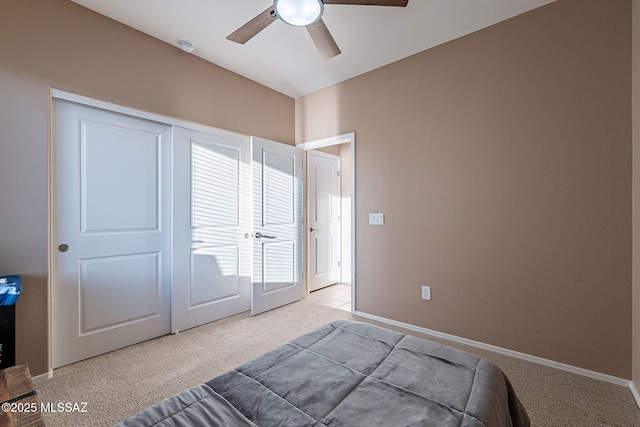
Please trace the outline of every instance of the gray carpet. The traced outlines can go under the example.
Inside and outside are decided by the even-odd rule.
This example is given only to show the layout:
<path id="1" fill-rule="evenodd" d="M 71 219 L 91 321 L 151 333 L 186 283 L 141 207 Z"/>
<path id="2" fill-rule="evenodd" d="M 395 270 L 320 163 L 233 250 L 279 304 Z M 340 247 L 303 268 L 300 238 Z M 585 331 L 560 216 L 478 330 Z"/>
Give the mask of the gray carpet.
<path id="1" fill-rule="evenodd" d="M 167 397 L 192 386 L 200 384 L 312 329 L 336 319 L 351 319 L 370 323 L 440 342 L 478 354 L 494 362 L 505 371 L 531 418 L 533 426 L 640 426 L 640 412 L 629 389 L 487 351 L 404 330 L 357 317 L 347 312 L 323 306 L 308 299 L 253 317 L 244 313 L 174 335 L 165 336 L 54 370 L 54 378 L 35 385 L 40 401 L 53 404 L 86 402 L 86 412 L 67 413 L 63 412 L 45 414 L 46 426 L 110 426 Z"/>

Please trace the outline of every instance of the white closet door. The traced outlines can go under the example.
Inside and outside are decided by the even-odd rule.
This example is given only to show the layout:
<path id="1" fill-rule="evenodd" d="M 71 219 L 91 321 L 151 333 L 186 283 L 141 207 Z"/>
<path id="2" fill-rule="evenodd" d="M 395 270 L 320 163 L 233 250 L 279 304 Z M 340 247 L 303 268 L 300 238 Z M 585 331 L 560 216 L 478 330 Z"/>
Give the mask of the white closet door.
<path id="1" fill-rule="evenodd" d="M 302 255 L 301 245 L 302 239 L 302 181 L 301 148 L 254 137 L 252 141 L 253 157 L 253 229 L 254 233 L 253 248 L 253 265 L 252 314 L 256 314 L 302 299 L 301 265 Z"/>
<path id="2" fill-rule="evenodd" d="M 53 112 L 53 208 L 52 263 L 52 363 L 55 368 L 168 333 L 170 325 L 170 184 L 171 180 L 170 159 L 171 126 L 68 102 L 55 100 Z"/>
<path id="3" fill-rule="evenodd" d="M 176 127 L 174 131 L 174 189 L 173 208 L 174 228 L 172 312 L 172 331 L 176 332 L 245 311 L 250 310 L 251 278 L 251 153 L 250 139 L 245 137 L 203 132 Z"/>

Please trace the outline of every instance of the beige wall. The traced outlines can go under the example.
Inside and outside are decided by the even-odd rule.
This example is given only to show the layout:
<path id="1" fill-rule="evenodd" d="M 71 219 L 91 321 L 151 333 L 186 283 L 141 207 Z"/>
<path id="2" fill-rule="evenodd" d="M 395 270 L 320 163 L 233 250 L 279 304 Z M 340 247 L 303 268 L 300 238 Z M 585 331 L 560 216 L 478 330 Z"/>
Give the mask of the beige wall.
<path id="1" fill-rule="evenodd" d="M 633 64 L 632 68 L 633 80 L 632 100 L 633 122 L 633 259 L 633 366 L 632 378 L 636 389 L 640 389 L 640 0 L 633 0 L 632 4 L 633 48 Z"/>
<path id="2" fill-rule="evenodd" d="M 143 110 L 292 144 L 294 140 L 294 100 L 288 97 L 92 12 L 66 0 L 0 0 L 0 274 L 23 274 L 25 291 L 17 305 L 17 363 L 29 363 L 33 376 L 49 371 L 48 352 L 48 159 L 48 94 L 51 87 Z"/>
<path id="3" fill-rule="evenodd" d="M 356 310 L 624 378 L 631 378 L 632 337 L 631 192 L 632 165 L 631 106 L 631 1 L 583 0 L 561 0 L 457 40 L 296 100 L 296 141 L 303 142 L 356 131 Z M 385 227 L 366 225 L 368 212 L 385 212 Z M 420 285 L 432 285 L 433 301 L 420 300 Z"/>

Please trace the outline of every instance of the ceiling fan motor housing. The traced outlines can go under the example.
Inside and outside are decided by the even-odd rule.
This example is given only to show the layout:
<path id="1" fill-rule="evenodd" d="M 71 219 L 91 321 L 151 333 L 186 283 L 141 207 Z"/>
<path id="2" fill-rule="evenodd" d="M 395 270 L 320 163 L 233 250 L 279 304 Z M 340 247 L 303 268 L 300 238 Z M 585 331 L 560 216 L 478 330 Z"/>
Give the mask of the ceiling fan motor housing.
<path id="1" fill-rule="evenodd" d="M 276 14 L 281 20 L 290 25 L 302 27 L 314 24 L 321 18 L 324 7 L 322 0 L 274 0 L 274 9 Z"/>

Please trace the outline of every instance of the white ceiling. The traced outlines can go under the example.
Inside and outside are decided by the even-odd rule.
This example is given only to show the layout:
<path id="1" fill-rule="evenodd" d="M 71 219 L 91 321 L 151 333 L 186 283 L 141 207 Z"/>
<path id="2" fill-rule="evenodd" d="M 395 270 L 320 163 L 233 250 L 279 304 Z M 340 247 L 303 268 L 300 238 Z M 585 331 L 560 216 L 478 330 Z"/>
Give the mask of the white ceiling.
<path id="1" fill-rule="evenodd" d="M 343 53 L 328 60 L 321 59 L 306 29 L 291 26 L 277 20 L 244 45 L 226 40 L 226 36 L 269 7 L 271 0 L 73 0 L 77 3 L 177 47 L 178 40 L 190 40 L 196 47 L 193 54 L 292 97 L 296 98 L 345 80 L 547 4 L 556 0 L 410 0 L 407 8 L 345 5 L 325 5 L 323 19 Z"/>

